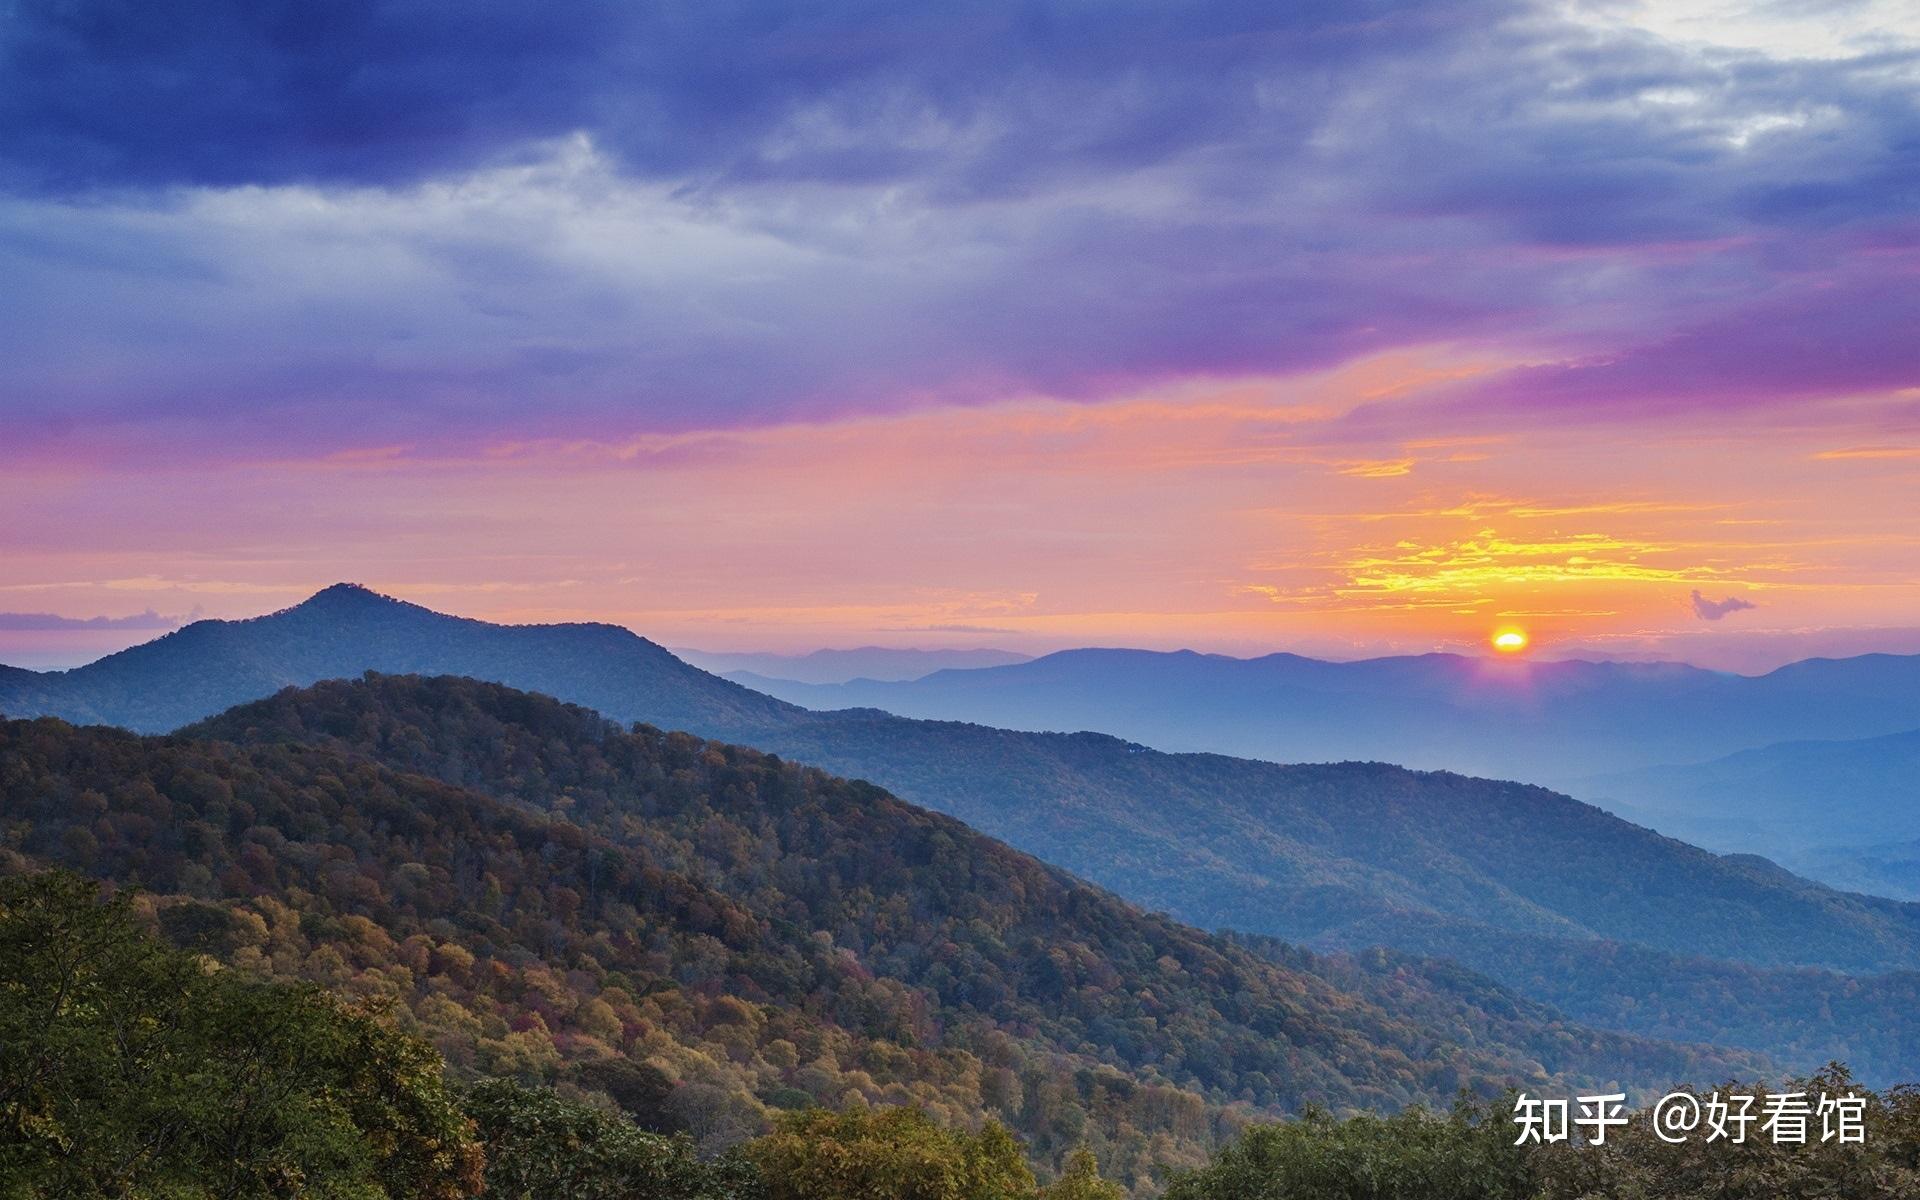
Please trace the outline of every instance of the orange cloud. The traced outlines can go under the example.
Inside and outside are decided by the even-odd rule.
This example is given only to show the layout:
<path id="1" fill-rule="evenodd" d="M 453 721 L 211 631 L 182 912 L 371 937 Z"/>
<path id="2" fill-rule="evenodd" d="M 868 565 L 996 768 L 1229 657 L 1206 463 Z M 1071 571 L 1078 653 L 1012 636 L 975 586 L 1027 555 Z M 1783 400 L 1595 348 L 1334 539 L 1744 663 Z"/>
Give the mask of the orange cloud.
<path id="1" fill-rule="evenodd" d="M 224 617 L 266 611 L 334 579 L 356 579 L 471 614 L 512 620 L 611 619 L 677 644 L 792 649 L 867 641 L 979 640 L 960 626 L 1014 631 L 994 638 L 1029 649 L 1093 642 L 1348 653 L 1480 644 L 1496 613 L 1525 613 L 1539 645 L 1693 628 L 1688 591 L 1768 590 L 1764 620 L 1801 626 L 1904 622 L 1920 583 L 1920 497 L 1808 454 L 1804 434 L 1761 429 L 1701 439 L 1555 430 L 1367 440 L 1342 419 L 1360 403 L 1406 404 L 1463 367 L 1443 352 L 1367 362 L 1314 379 L 1201 381 L 1099 405 L 1031 400 L 763 429 L 505 445 L 465 459 L 421 459 L 395 445 L 316 462 L 116 475 L 109 488 L 81 469 L 0 475 L 0 508 L 41 518 L 0 529 L 1 587 L 36 588 L 36 607 L 102 612 L 105 599 L 179 612 L 203 598 Z"/>

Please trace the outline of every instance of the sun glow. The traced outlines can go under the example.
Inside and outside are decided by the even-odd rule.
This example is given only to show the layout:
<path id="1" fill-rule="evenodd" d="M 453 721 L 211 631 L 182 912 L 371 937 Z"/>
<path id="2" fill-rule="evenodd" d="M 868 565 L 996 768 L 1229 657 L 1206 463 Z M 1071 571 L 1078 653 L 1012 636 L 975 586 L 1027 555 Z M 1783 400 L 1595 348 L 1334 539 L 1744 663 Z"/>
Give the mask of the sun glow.
<path id="1" fill-rule="evenodd" d="M 1525 649 L 1529 643 L 1529 638 L 1525 631 L 1517 628 L 1506 628 L 1496 632 L 1491 639 L 1492 646 L 1499 652 L 1509 654 L 1517 653 Z"/>

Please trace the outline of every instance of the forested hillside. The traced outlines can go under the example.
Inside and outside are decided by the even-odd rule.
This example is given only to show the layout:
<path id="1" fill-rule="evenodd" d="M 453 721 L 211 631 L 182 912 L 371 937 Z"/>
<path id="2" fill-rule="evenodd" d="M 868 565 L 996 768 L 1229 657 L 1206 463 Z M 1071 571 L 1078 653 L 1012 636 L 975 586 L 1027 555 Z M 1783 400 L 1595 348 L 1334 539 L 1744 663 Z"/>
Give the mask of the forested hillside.
<path id="1" fill-rule="evenodd" d="M 1446 937 L 1461 922 L 1532 934 L 1631 941 L 1675 953 L 1861 971 L 1920 966 L 1920 906 L 1836 892 L 1763 865 L 1704 852 L 1543 788 L 1376 764 L 1279 765 L 1210 755 L 1165 755 L 1099 735 L 1024 734 L 950 722 L 903 722 L 880 714 L 834 713 L 757 735 L 765 747 L 848 774 L 862 774 L 1029 850 L 1199 924 L 1364 945 Z"/>
<path id="2" fill-rule="evenodd" d="M 1620 1080 L 1643 1086 L 1766 1068 L 1750 1058 L 1582 1030 L 1475 978 L 1424 977 L 1397 964 L 1262 953 L 1142 912 L 943 817 L 907 806 L 876 789 L 746 750 L 652 730 L 627 733 L 578 708 L 469 680 L 377 679 L 283 694 L 202 729 L 251 737 L 246 747 L 197 736 L 150 738 L 47 720 L 0 725 L 5 844 L 15 868 L 61 864 L 158 892 L 163 929 L 244 969 L 399 1001 L 457 1067 L 605 1092 L 656 1127 L 689 1129 L 710 1146 L 758 1132 L 770 1111 L 803 1103 L 917 1103 L 961 1125 L 986 1114 L 1008 1120 L 1047 1166 L 1084 1140 L 1123 1178 L 1141 1183 L 1151 1161 L 1191 1162 L 1253 1115 L 1311 1104 L 1381 1108 L 1528 1081 L 1537 1087 Z"/>
<path id="3" fill-rule="evenodd" d="M 1913 905 L 1834 892 L 1756 860 L 1713 855 L 1633 826 L 1544 789 L 1360 764 L 1286 767 L 1206 756 L 1164 756 L 1096 735 L 1019 734 L 962 724 L 918 722 L 919 745 L 894 739 L 895 717 L 829 714 L 819 723 L 762 739 L 774 749 L 845 772 L 866 771 L 915 801 L 938 807 L 1144 903 L 1203 926 L 1261 932 L 1322 947 L 1386 946 L 1458 960 L 1585 1023 L 1660 1037 L 1681 1037 L 1763 1049 L 1808 1070 L 1839 1058 L 1881 1084 L 1909 1078 L 1920 1064 L 1920 974 L 1911 969 Z"/>
<path id="4" fill-rule="evenodd" d="M 777 1113 L 769 1133 L 703 1154 L 687 1134 L 645 1130 L 606 1093 L 497 1078 L 451 1079 L 443 1058 L 418 1035 L 395 1026 L 405 1013 L 378 999 L 350 999 L 308 983 L 264 980 L 154 937 L 178 905 L 60 871 L 0 877 L 0 1191 L 12 1200 L 288 1200 L 296 1196 L 364 1200 L 890 1200 L 1126 1200 L 1084 1145 L 1041 1187 L 1017 1138 L 989 1117 L 972 1129 L 942 1125 L 916 1106 L 807 1108 Z M 1778 1100 L 1821 1098 L 1805 1137 L 1675 1138 L 1644 1108 L 1620 1122 L 1603 1144 L 1534 1143 L 1512 1137 L 1512 1097 L 1458 1101 L 1444 1115 L 1420 1108 L 1339 1118 L 1322 1110 L 1248 1127 L 1197 1169 L 1170 1168 L 1143 1191 L 1165 1190 L 1169 1200 L 1694 1200 L 1910 1200 L 1920 1183 L 1920 1090 L 1864 1091 L 1837 1065 L 1805 1079 L 1737 1083 L 1764 1113 Z M 1826 1097 L 1845 1097 L 1854 1133 L 1835 1136 Z"/>
<path id="5" fill-rule="evenodd" d="M 1815 1065 L 1837 1058 L 1854 1064 L 1875 1079 L 1899 1080 L 1920 1057 L 1920 973 L 1905 971 L 1855 977 L 1820 968 L 1762 967 L 1586 936 L 1496 931 L 1479 922 L 1402 912 L 1351 939 L 1417 945 L 1477 966 L 1587 1023 L 1673 1039 L 1765 1048 L 1790 1061 Z M 1132 845 L 1171 847 L 1138 862 L 1114 851 L 1128 831 L 1095 826 L 1097 816 L 1122 812 L 1129 796 L 1156 794 L 1149 788 L 1110 785 L 1103 763 L 1151 772 L 1159 763 L 1189 761 L 1145 753 L 1106 754 L 1108 738 L 1041 738 L 967 726 L 920 724 L 919 731 L 953 737 L 945 762 L 966 764 L 961 781 L 998 767 L 1004 790 L 995 799 L 1062 794 L 1108 785 L 1112 790 L 1062 811 L 1035 806 L 1022 835 L 1049 842 L 1059 859 L 1102 869 L 1108 855 L 1130 864 L 1135 877 L 1180 882 L 1185 864 L 1204 874 L 1205 856 L 1180 850 L 1177 830 L 1183 811 L 1143 814 L 1161 825 L 1161 840 Z M 515 773 L 477 767 L 514 746 L 527 762 L 542 759 L 542 747 L 518 726 L 468 715 L 453 726 L 487 733 L 455 752 L 435 719 L 415 706 L 404 717 L 381 692 L 328 685 L 246 706 L 202 727 L 204 732 L 237 739 L 334 737 L 342 747 L 464 782 L 487 781 L 505 794 L 525 794 L 532 784 Z M 1808 889 L 1803 882 L 1760 867 L 1726 861 L 1643 833 L 1591 809 L 1533 789 L 1442 776 L 1473 801 L 1476 787 L 1527 799 L 1541 795 L 1589 820 L 1603 833 L 1619 830 L 1715 867 L 1725 866 L 1760 889 Z M 1355 801 L 1346 814 L 1359 844 L 1362 830 L 1417 822 L 1412 816 L 1368 811 L 1369 793 L 1353 793 L 1352 773 L 1335 770 L 1329 788 L 1344 786 Z M 1608 891 L 1638 886 L 1650 890 L 1658 904 L 1698 895 L 1684 879 L 1632 878 L 1621 872 Z M 1022 754 L 1037 745 L 1092 751 L 1058 764 L 1058 774 L 1036 781 L 1021 772 L 1036 760 Z M 1247 911 L 1215 925 L 1270 929 L 1283 901 L 1276 898 L 1272 912 Z M 835 736 L 854 726 L 872 729 L 871 762 L 883 756 L 890 719 L 874 718 L 872 724 L 848 719 Z M 1523 812 L 1482 832 L 1530 838 Z M 330 732 L 312 709 L 327 708 L 337 729 L 342 708 L 356 712 L 350 732 Z M 1390 781 L 1421 778 L 1384 767 L 1363 773 Z M 1588 853 L 1599 851 L 1595 872 L 1607 870 L 1607 842 L 1600 837 Z M 1469 808 L 1464 834 L 1490 824 Z M 1418 853 L 1425 842 L 1380 848 L 1385 852 Z M 1178 779 L 1161 777 L 1159 795 L 1177 794 Z M 1577 840 L 1560 851 L 1571 862 L 1584 854 Z M 808 757 L 829 755 L 829 742 L 806 751 Z M 1230 768 L 1234 760 L 1200 760 Z M 956 792 L 958 805 L 975 793 Z M 1324 769 L 1300 768 L 1310 778 Z"/>
<path id="6" fill-rule="evenodd" d="M 251 622 L 208 622 L 66 676 L 32 676 L 42 688 L 66 688 L 62 711 L 152 727 L 155 712 L 206 714 L 209 697 L 257 698 L 271 679 L 299 682 L 396 663 L 550 691 L 621 721 L 677 726 L 867 779 L 1188 924 L 1263 934 L 1324 948 L 1392 947 L 1411 953 L 1450 956 L 1582 1021 L 1649 1035 L 1712 1039 L 1774 1053 L 1807 1070 L 1839 1056 L 1877 1083 L 1905 1079 L 1920 1069 L 1920 1033 L 1910 1012 L 1920 954 L 1920 906 L 1838 893 L 1752 860 L 1711 855 L 1540 788 L 1366 764 L 1288 766 L 1208 755 L 1169 755 L 1100 735 L 1033 734 L 861 712 L 809 713 L 697 671 L 646 641 L 612 626 L 496 626 L 446 616 L 341 586 L 295 609 Z M 1861 1016 L 1845 1026 L 1822 1014 L 1841 1009 Z M 106 679 L 139 699 L 122 707 Z"/>

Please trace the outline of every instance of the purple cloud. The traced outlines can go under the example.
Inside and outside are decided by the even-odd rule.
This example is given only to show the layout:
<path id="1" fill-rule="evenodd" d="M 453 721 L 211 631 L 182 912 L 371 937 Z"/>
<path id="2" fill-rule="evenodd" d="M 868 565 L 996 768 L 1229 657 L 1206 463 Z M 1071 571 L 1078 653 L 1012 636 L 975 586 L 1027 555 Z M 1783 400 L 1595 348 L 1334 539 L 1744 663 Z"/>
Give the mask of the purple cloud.
<path id="1" fill-rule="evenodd" d="M 1297 141 L 1313 131 L 1342 75 L 1424 52 L 1525 11 L 1507 0 L 1315 2 L 1277 6 L 1234 0 L 1193 3 L 879 5 L 845 0 L 761 0 L 680 8 L 589 0 L 560 14 L 529 0 L 485 0 L 460 6 L 357 0 L 317 8 L 290 0 L 208 0 L 163 13 L 121 0 L 19 3 L 0 46 L 0 149 L 16 185 L 60 191 L 124 185 L 326 183 L 396 185 L 516 159 L 529 144 L 586 130 L 635 176 L 739 182 L 918 182 L 937 175 L 944 191 L 976 198 L 1070 171 L 1102 176 L 1235 137 Z M 1299 87 L 1264 88 L 1282 68 Z"/>
<path id="2" fill-rule="evenodd" d="M 139 614 L 123 617 L 98 616 L 77 618 L 45 613 L 0 612 L 0 631 L 23 632 L 82 630 L 169 630 L 177 628 L 193 618 L 162 615 L 150 609 Z"/>
<path id="3" fill-rule="evenodd" d="M 1920 120 L 1906 51 L 1816 61 L 1683 47 L 1497 0 L 1275 6 L 1235 0 L 1178 4 L 717 4 L 688 8 L 592 3 L 559 14 L 526 3 L 148 6 L 27 0 L 0 31 L 0 389 L 7 458 L 301 456 L 376 444 L 456 451 L 493 441 L 730 426 L 1034 393 L 1086 400 L 1188 376 L 1300 372 L 1395 347 L 1437 342 L 1517 345 L 1554 361 L 1450 397 L 1436 413 L 1630 418 L 1907 386 L 1916 382 L 1913 231 L 1920 226 Z"/>
<path id="4" fill-rule="evenodd" d="M 1736 596 L 1730 596 L 1720 600 L 1709 600 L 1698 589 L 1691 591 L 1691 602 L 1694 613 L 1699 619 L 1709 621 L 1719 621 L 1731 613 L 1756 608 L 1756 604 Z"/>
<path id="5" fill-rule="evenodd" d="M 943 633 L 966 634 L 1011 634 L 1019 632 L 1015 629 L 974 624 L 948 624 L 882 627 L 878 632 L 897 633 Z"/>
<path id="6" fill-rule="evenodd" d="M 1636 419 L 1684 412 L 1752 410 L 1834 395 L 1888 393 L 1920 383 L 1920 297 L 1914 278 L 1920 267 L 1920 241 L 1908 250 L 1826 244 L 1817 247 L 1828 259 L 1822 267 L 1782 270 L 1774 281 L 1774 293 L 1748 304 L 1730 304 L 1656 338 L 1550 364 L 1518 369 L 1460 389 L 1432 410 L 1461 419 L 1511 420 L 1516 413 L 1549 414 L 1560 420 Z"/>

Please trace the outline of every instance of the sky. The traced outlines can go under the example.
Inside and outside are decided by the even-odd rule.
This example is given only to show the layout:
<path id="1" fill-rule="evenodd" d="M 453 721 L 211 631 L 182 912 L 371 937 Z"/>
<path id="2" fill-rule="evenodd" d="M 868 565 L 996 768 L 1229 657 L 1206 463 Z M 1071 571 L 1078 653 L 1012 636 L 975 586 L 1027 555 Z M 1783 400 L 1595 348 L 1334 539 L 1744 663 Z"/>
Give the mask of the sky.
<path id="1" fill-rule="evenodd" d="M 0 662 L 39 667 L 77 663 L 200 616 L 253 616 L 342 579 L 489 620 L 613 620 L 670 645 L 790 651 L 867 644 L 1053 649 L 1090 644 L 1345 656 L 1483 648 L 1497 629 L 1525 628 L 1536 655 L 1668 658 L 1751 672 L 1807 655 L 1920 649 L 1920 11 L 1904 2 L 1009 3 L 333 3 L 14 1 L 0 17 L 0 556 Z"/>

